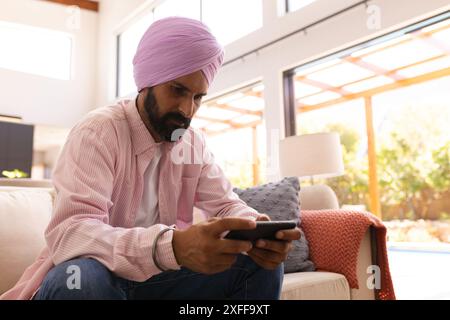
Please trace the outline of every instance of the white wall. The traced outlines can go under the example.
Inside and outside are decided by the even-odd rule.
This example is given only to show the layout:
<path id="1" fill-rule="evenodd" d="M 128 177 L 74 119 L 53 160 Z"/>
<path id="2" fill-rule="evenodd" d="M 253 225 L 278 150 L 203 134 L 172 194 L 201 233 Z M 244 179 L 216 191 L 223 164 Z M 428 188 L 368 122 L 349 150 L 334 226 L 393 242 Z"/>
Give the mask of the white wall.
<path id="1" fill-rule="evenodd" d="M 411 24 L 421 19 L 429 17 L 442 11 L 444 7 L 449 8 L 447 0 L 412 1 L 408 0 L 374 0 L 368 2 L 381 8 L 381 30 L 370 30 L 367 26 L 368 15 L 364 6 L 358 7 L 308 30 L 307 34 L 299 33 L 269 47 L 226 66 L 221 69 L 209 91 L 210 97 L 215 96 L 244 85 L 262 79 L 265 85 L 264 97 L 266 106 L 264 118 L 267 131 L 267 157 L 269 166 L 274 164 L 269 162 L 275 158 L 271 151 L 277 149 L 277 145 L 271 145 L 272 129 L 278 130 L 282 139 L 284 134 L 282 79 L 282 72 L 293 67 L 355 44 L 359 43 L 397 28 Z M 358 2 L 358 0 L 320 0 L 302 10 L 280 17 L 277 13 L 277 0 L 264 0 L 264 24 L 262 28 L 226 47 L 225 62 L 284 35 Z M 109 0 L 101 2 L 99 44 L 99 70 L 97 103 L 101 105 L 112 102 L 115 96 L 115 31 L 135 14 L 137 9 L 153 2 L 142 0 L 125 1 L 117 0 Z M 277 173 L 269 172 L 268 180 L 272 181 L 279 178 Z"/>
<path id="2" fill-rule="evenodd" d="M 71 30 L 68 20 L 72 15 L 67 6 L 44 1 L 28 0 L 0 0 L 0 20 L 14 23 L 18 23 L 70 33 L 73 38 L 73 63 L 72 67 L 73 73 L 71 80 L 58 80 L 4 69 L 0 69 L 0 114 L 23 116 L 25 122 L 34 124 L 64 127 L 70 127 L 95 105 L 97 62 L 97 34 L 98 14 L 94 11 L 80 10 L 80 29 Z M 0 43 L 0 47 L 5 44 Z"/>

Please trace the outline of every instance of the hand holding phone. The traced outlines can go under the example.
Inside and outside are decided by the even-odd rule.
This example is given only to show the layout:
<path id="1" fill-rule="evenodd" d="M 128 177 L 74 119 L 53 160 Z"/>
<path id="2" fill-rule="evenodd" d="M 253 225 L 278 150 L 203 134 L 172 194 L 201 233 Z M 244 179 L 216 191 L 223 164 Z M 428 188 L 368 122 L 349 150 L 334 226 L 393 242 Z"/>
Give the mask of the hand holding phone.
<path id="1" fill-rule="evenodd" d="M 279 230 L 294 229 L 298 224 L 294 221 L 290 220 L 284 221 L 256 221 L 256 228 L 247 230 L 232 230 L 225 235 L 224 239 L 245 240 L 254 242 L 259 239 L 278 240 L 275 236 Z"/>

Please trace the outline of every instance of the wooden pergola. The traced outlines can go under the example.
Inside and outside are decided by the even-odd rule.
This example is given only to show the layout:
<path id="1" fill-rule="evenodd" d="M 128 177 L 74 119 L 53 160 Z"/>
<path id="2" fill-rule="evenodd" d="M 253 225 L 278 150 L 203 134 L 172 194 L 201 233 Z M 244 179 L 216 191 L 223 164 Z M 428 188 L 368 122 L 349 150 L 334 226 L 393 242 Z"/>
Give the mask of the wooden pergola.
<path id="1" fill-rule="evenodd" d="M 297 114 L 305 113 L 358 99 L 363 99 L 365 107 L 368 153 L 369 175 L 370 210 L 381 217 L 376 162 L 376 145 L 373 121 L 372 98 L 378 94 L 444 77 L 450 76 L 450 21 L 445 21 L 422 29 L 352 53 L 348 55 L 308 68 L 302 68 L 294 74 L 294 84 L 297 89 L 295 98 Z M 260 83 L 206 102 L 199 110 L 192 123 L 210 136 L 221 134 L 236 129 L 253 128 L 253 177 L 255 185 L 259 178 L 259 164 L 257 144 L 257 126 L 262 124 L 264 104 L 262 96 L 263 88 Z"/>

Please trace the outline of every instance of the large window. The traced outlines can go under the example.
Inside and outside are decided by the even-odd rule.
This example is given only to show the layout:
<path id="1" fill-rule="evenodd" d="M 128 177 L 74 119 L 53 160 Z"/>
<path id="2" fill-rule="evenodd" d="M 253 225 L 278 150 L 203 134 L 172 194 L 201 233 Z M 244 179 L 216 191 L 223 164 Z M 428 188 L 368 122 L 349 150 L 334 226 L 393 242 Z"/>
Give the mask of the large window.
<path id="1" fill-rule="evenodd" d="M 52 78 L 64 80 L 70 80 L 71 74 L 72 40 L 69 34 L 61 32 L 12 23 L 0 22 L 0 41 L 1 45 L 0 56 L 0 68 Z"/>
<path id="2" fill-rule="evenodd" d="M 316 1 L 317 0 L 283 0 L 286 4 L 286 12 L 291 12 L 299 10 L 307 6 Z"/>
<path id="3" fill-rule="evenodd" d="M 408 219 L 445 220 L 450 218 L 449 192 L 450 188 L 450 135 L 448 129 L 450 113 L 449 91 L 450 83 L 450 14 L 444 14 L 428 20 L 286 72 L 286 92 L 290 92 L 287 114 L 296 114 L 296 123 L 288 125 L 287 135 L 333 131 L 340 133 L 345 165 L 345 175 L 325 181 L 337 192 L 341 205 L 354 205 L 361 206 L 386 219 Z M 421 239 L 405 234 L 391 234 L 393 240 L 419 241 L 424 240 L 450 242 L 450 234 L 431 228 L 422 233 Z M 286 118 L 287 123 L 293 122 Z"/>
<path id="4" fill-rule="evenodd" d="M 171 16 L 182 16 L 203 21 L 209 27 L 220 43 L 224 46 L 262 27 L 262 0 L 229 0 L 225 1 L 221 0 L 166 0 L 158 5 L 119 34 L 117 38 L 118 51 L 117 64 L 117 80 L 116 97 L 122 97 L 134 93 L 136 89 L 134 82 L 132 61 L 138 45 L 139 41 L 147 29 L 154 21 Z"/>
<path id="5" fill-rule="evenodd" d="M 264 109 L 263 88 L 262 84 L 257 83 L 252 85 L 205 102 L 199 109 L 192 122 L 192 126 L 205 132 L 208 138 L 208 144 L 215 156 L 217 162 L 222 168 L 234 186 L 244 188 L 265 182 L 266 149 L 266 136 L 262 118 Z"/>

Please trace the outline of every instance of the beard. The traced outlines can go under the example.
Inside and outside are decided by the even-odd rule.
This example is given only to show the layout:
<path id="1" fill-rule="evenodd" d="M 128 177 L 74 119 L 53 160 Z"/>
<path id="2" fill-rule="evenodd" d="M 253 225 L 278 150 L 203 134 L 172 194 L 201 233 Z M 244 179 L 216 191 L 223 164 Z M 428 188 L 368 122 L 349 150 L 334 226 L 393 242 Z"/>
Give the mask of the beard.
<path id="1" fill-rule="evenodd" d="M 157 103 L 156 99 L 153 93 L 151 88 L 150 88 L 144 102 L 144 109 L 147 111 L 148 119 L 152 127 L 160 137 L 163 141 L 174 142 L 180 139 L 185 130 L 190 126 L 191 119 L 185 117 L 181 114 L 177 112 L 168 112 L 161 116 L 159 114 L 160 108 Z"/>

